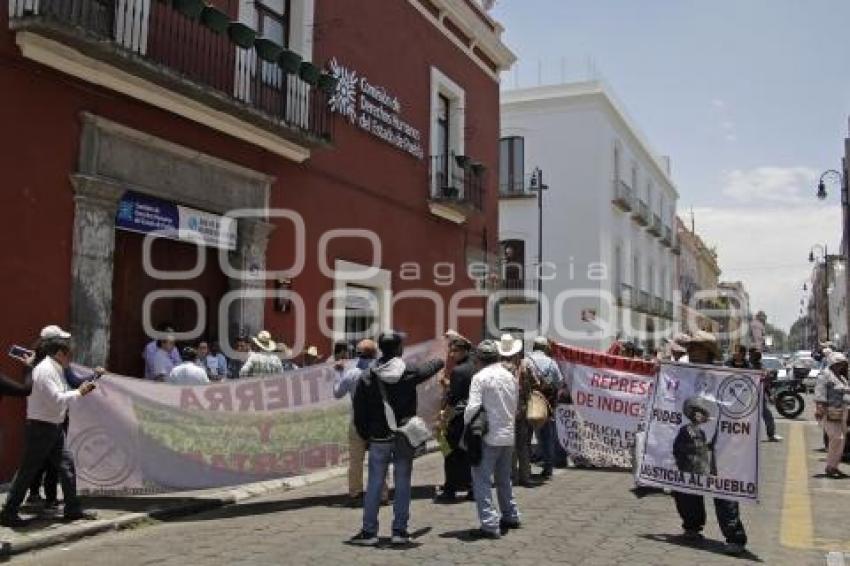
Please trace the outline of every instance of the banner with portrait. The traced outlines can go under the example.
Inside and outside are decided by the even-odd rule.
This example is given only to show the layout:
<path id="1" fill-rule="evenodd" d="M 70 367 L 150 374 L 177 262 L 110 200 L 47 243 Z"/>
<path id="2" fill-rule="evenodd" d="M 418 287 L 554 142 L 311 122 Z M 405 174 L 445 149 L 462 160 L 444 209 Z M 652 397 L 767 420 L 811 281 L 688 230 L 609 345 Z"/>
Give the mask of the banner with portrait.
<path id="1" fill-rule="evenodd" d="M 646 441 L 636 476 L 639 485 L 667 488 L 676 491 L 745 502 L 757 502 L 759 498 L 759 439 L 763 394 L 761 372 L 723 367 L 664 363 L 660 368 L 647 417 Z"/>

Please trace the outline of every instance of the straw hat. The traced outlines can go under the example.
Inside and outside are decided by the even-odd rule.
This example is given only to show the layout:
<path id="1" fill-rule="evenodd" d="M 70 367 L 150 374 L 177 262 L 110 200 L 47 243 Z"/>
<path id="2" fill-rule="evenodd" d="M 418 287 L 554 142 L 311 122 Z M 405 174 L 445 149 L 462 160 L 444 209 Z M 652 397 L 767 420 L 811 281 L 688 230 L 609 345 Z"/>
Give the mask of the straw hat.
<path id="1" fill-rule="evenodd" d="M 522 351 L 523 344 L 521 340 L 515 338 L 510 334 L 506 333 L 501 335 L 500 339 L 497 346 L 499 354 L 504 357 L 511 357 Z"/>
<path id="2" fill-rule="evenodd" d="M 265 330 L 261 330 L 256 336 L 252 338 L 252 342 L 259 348 L 267 352 L 274 352 L 277 348 L 277 344 L 273 341 L 270 333 Z"/>

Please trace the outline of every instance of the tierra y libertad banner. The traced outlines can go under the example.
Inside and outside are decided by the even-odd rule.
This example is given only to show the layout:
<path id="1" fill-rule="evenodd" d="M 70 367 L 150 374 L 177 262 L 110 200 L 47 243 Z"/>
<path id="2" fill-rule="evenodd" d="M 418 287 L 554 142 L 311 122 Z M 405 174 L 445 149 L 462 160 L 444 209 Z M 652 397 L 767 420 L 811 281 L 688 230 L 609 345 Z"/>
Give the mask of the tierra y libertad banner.
<path id="1" fill-rule="evenodd" d="M 182 386 L 111 375 L 103 376 L 94 392 L 72 404 L 68 444 L 75 458 L 79 487 L 82 493 L 97 494 L 122 493 L 148 493 L 227 486 L 301 474 L 348 463 L 348 428 L 351 417 L 350 398 L 334 399 L 332 389 L 337 372 L 327 363 L 263 378 L 229 380 L 200 386 Z M 429 422 L 436 422 L 442 394 L 436 377 L 418 386 L 418 413 Z M 435 358 L 445 359 L 445 344 L 436 340 L 405 349 L 405 362 L 416 363 Z"/>
<path id="2" fill-rule="evenodd" d="M 648 403 L 657 365 L 650 362 L 610 355 L 603 352 L 576 348 L 558 344 L 553 349 L 553 356 L 558 363 L 571 393 L 572 404 L 559 404 L 556 410 L 556 422 L 559 441 L 569 455 L 577 464 L 598 467 L 632 468 L 634 460 L 635 436 Z"/>

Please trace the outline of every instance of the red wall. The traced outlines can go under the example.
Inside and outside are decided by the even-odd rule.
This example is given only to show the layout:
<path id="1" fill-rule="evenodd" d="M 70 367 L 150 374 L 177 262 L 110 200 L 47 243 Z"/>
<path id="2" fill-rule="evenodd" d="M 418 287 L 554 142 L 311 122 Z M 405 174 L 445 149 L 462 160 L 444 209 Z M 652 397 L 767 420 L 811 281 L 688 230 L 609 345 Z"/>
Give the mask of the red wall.
<path id="1" fill-rule="evenodd" d="M 322 65 L 335 55 L 399 97 L 404 105 L 403 118 L 422 132 L 426 158 L 420 161 L 337 118 L 334 149 L 316 151 L 306 164 L 297 164 L 184 119 L 22 59 L 7 25 L 7 3 L 0 3 L 0 122 L 8 126 L 0 141 L 0 165 L 4 173 L 0 193 L 0 233 L 3 273 L 0 289 L 0 347 L 30 343 L 44 324 L 69 325 L 72 233 L 74 204 L 69 175 L 77 169 L 81 128 L 80 113 L 85 111 L 277 177 L 270 206 L 294 209 L 306 218 L 308 261 L 304 273 L 294 279 L 293 289 L 302 295 L 309 313 L 321 294 L 333 287 L 318 271 L 315 259 L 317 238 L 327 229 L 350 227 L 375 230 L 383 242 L 382 267 L 393 271 L 393 292 L 414 288 L 434 289 L 446 296 L 472 285 L 464 274 L 466 245 L 480 247 L 485 226 L 491 254 L 496 249 L 497 231 L 498 85 L 406 2 L 395 0 L 352 2 L 317 0 L 315 60 Z M 466 90 L 466 153 L 488 167 L 485 212 L 462 227 L 430 215 L 427 208 L 430 86 L 430 69 L 433 64 Z M 0 427 L 3 451 L 0 460 L 0 478 L 9 478 L 18 460 L 24 401 L 6 398 L 0 402 Z M 429 302 L 404 301 L 395 313 L 396 326 L 410 333 L 412 342 L 432 337 L 434 322 Z M 288 266 L 293 256 L 289 227 L 283 221 L 270 240 L 268 256 L 269 268 Z M 335 240 L 329 250 L 329 264 L 336 258 L 368 264 L 370 246 L 360 239 Z M 294 322 L 292 313 L 274 313 L 269 305 L 266 324 L 275 335 L 292 336 Z M 431 274 L 436 262 L 455 263 L 455 285 L 444 288 L 434 285 Z M 394 271 L 406 260 L 422 264 L 422 281 L 402 282 Z M 308 342 L 327 352 L 330 345 L 312 317 L 308 322 Z M 476 339 L 480 336 L 481 320 L 466 320 L 460 329 Z M 0 371 L 18 377 L 21 369 L 2 355 Z"/>

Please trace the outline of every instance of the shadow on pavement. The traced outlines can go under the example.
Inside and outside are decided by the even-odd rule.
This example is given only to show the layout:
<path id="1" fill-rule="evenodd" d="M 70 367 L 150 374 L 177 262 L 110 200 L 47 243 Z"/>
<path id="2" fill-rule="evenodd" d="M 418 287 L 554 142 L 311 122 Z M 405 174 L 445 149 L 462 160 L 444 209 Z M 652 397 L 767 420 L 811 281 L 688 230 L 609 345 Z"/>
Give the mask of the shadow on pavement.
<path id="1" fill-rule="evenodd" d="M 181 507 L 192 504 L 203 505 L 211 501 L 203 498 L 171 497 L 164 496 L 98 497 L 82 496 L 82 508 L 99 512 L 133 513 L 138 512 L 153 512 L 162 517 L 167 517 L 169 509 L 174 509 L 176 505 Z M 45 510 L 43 503 L 32 504 L 26 503 L 20 509 L 21 516 L 27 521 L 26 525 L 10 529 L 17 533 L 25 534 L 41 531 L 48 527 L 68 523 L 64 519 L 62 513 L 62 505 L 52 511 Z"/>
<path id="2" fill-rule="evenodd" d="M 725 543 L 710 539 L 704 539 L 698 542 L 688 541 L 678 535 L 662 534 L 644 534 L 639 536 L 644 539 L 655 542 L 661 542 L 698 551 L 703 551 L 749 561 L 763 563 L 762 559 L 748 550 L 737 556 L 730 556 L 725 551 Z"/>

